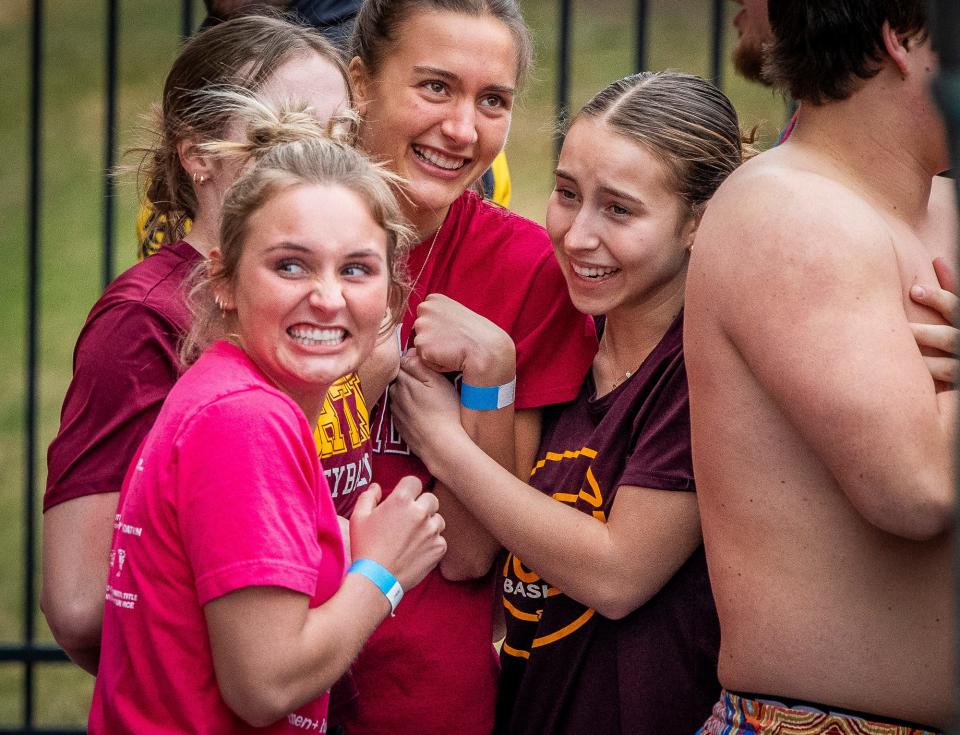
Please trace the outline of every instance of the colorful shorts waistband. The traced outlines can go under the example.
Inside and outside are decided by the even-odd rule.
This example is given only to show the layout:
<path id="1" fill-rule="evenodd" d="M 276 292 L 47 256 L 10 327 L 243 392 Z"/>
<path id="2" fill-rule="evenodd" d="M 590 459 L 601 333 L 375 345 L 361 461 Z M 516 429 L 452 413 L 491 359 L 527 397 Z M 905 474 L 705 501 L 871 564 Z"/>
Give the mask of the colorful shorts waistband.
<path id="1" fill-rule="evenodd" d="M 775 696 L 724 690 L 710 717 L 697 735 L 810 735 L 940 735 L 939 731 L 929 726 L 816 703 Z"/>

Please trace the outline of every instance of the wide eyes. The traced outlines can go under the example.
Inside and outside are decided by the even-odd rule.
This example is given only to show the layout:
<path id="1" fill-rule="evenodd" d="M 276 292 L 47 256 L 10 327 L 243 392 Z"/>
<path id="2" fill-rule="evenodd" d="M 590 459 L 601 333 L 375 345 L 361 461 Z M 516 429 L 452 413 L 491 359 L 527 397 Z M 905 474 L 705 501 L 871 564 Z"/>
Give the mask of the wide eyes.
<path id="1" fill-rule="evenodd" d="M 371 272 L 367 266 L 355 263 L 345 266 L 341 271 L 342 275 L 349 277 L 361 277 L 366 275 Z"/>
<path id="2" fill-rule="evenodd" d="M 276 271 L 282 276 L 295 278 L 310 275 L 309 271 L 305 264 L 300 261 L 291 259 L 283 259 L 276 264 Z M 351 262 L 339 268 L 340 275 L 349 278 L 361 278 L 375 271 L 372 267 L 363 263 Z"/>
<path id="3" fill-rule="evenodd" d="M 300 262 L 294 260 L 284 259 L 279 262 L 277 266 L 277 271 L 282 274 L 287 275 L 300 275 L 306 273 L 306 270 Z"/>

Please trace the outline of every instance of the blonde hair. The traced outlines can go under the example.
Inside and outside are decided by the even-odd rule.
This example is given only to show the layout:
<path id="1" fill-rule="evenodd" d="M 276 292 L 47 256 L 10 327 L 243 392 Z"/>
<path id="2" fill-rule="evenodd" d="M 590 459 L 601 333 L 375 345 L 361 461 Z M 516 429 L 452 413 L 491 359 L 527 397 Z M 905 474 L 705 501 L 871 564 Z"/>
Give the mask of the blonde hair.
<path id="1" fill-rule="evenodd" d="M 373 219 L 386 233 L 389 286 L 387 307 L 391 320 L 383 329 L 390 329 L 399 321 L 409 289 L 406 275 L 405 256 L 413 240 L 413 233 L 405 221 L 392 189 L 402 180 L 382 165 L 373 162 L 352 146 L 356 136 L 357 120 L 353 113 L 334 117 L 324 123 L 319 122 L 302 103 L 288 103 L 276 109 L 247 92 L 222 90 L 208 93 L 244 127 L 240 142 L 222 140 L 206 142 L 202 147 L 207 156 L 244 160 L 248 163 L 226 195 L 222 210 L 219 238 L 221 257 L 217 269 L 208 269 L 204 263 L 199 268 L 188 301 L 192 314 L 192 325 L 181 347 L 181 359 L 185 365 L 191 364 L 214 341 L 227 337 L 233 329 L 235 319 L 218 306 L 215 295 L 218 289 L 233 283 L 244 247 L 250 218 L 277 194 L 299 185 L 323 185 L 340 186 L 358 195 L 366 204 Z"/>
<path id="2" fill-rule="evenodd" d="M 183 238 L 185 223 L 196 216 L 197 199 L 191 180 L 181 166 L 177 146 L 191 135 L 205 141 L 223 137 L 230 121 L 229 111 L 220 107 L 215 99 L 205 94 L 207 90 L 232 86 L 251 92 L 259 90 L 281 65 L 298 56 L 315 53 L 336 67 L 343 78 L 351 108 L 354 104 L 347 71 L 339 53 L 318 31 L 290 21 L 278 12 L 261 11 L 257 14 L 235 18 L 204 31 L 188 41 L 175 61 L 165 81 L 162 103 L 156 114 L 155 142 L 151 147 L 138 150 L 144 157 L 139 167 L 140 178 L 144 185 L 143 197 L 151 206 L 152 214 L 145 227 L 144 243 L 159 235 L 159 241 L 172 242 Z"/>

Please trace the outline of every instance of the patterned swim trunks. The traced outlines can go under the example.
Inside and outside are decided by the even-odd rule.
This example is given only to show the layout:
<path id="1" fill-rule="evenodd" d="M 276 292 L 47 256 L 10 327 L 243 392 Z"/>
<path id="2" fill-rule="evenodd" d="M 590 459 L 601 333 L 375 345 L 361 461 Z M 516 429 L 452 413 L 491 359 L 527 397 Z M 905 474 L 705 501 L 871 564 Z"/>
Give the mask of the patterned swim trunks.
<path id="1" fill-rule="evenodd" d="M 788 705 L 778 702 L 774 697 L 758 699 L 756 695 L 743 695 L 724 690 L 719 701 L 714 706 L 712 715 L 696 735 L 939 735 L 937 730 L 921 725 L 882 718 L 876 719 L 872 716 L 811 704 L 792 702 Z"/>

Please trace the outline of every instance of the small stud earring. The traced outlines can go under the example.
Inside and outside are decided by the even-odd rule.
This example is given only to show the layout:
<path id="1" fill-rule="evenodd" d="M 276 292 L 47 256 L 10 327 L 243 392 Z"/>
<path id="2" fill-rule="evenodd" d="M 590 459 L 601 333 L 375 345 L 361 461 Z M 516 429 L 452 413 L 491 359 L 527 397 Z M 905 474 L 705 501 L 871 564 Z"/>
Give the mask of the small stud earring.
<path id="1" fill-rule="evenodd" d="M 193 172 L 193 182 L 197 185 L 202 186 L 205 182 L 207 178 L 203 175 L 197 172 Z"/>

